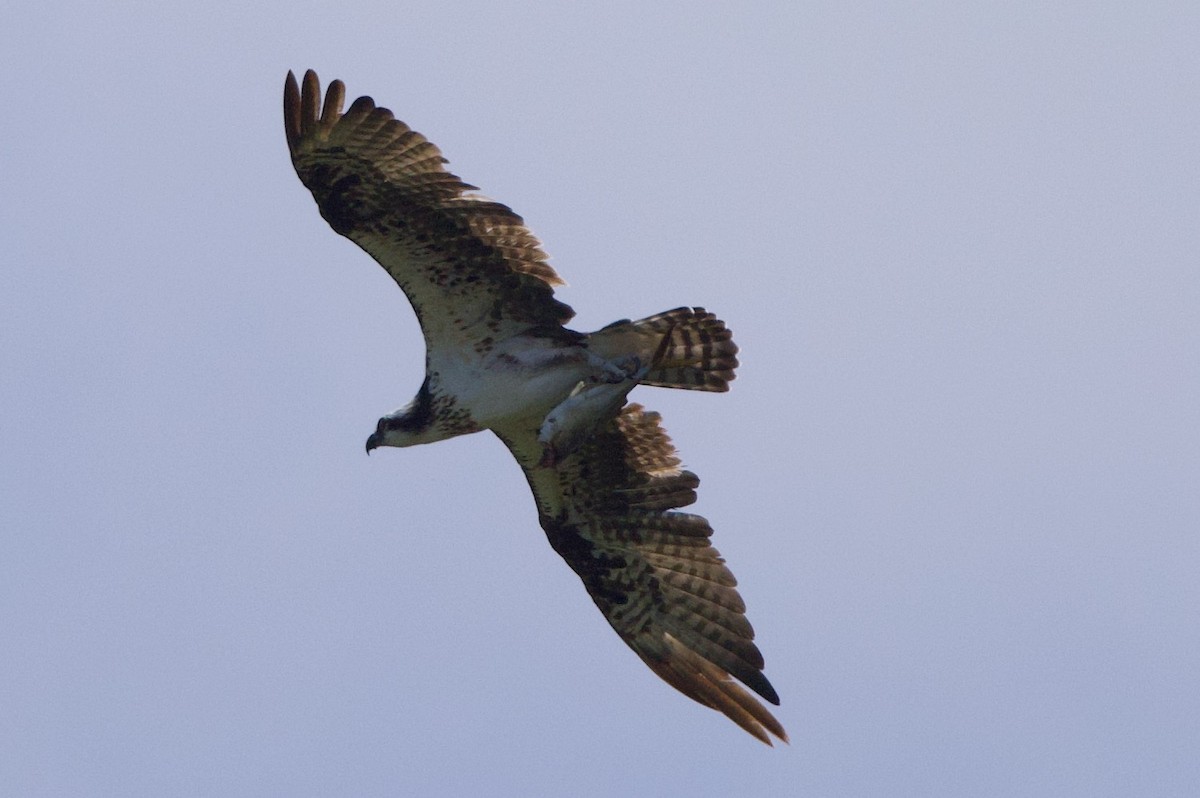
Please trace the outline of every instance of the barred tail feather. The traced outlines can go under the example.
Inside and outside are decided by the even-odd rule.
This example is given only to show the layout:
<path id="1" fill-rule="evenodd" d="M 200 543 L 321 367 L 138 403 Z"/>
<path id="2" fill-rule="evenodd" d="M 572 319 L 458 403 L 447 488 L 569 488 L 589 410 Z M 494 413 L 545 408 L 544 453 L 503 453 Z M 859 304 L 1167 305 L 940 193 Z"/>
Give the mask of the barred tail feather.
<path id="1" fill-rule="evenodd" d="M 738 348 L 724 322 L 702 308 L 682 307 L 636 321 L 625 320 L 613 323 L 589 336 L 589 349 L 609 359 L 635 354 L 652 365 L 640 382 L 651 386 L 720 392 L 727 391 L 738 363 L 736 356 Z"/>

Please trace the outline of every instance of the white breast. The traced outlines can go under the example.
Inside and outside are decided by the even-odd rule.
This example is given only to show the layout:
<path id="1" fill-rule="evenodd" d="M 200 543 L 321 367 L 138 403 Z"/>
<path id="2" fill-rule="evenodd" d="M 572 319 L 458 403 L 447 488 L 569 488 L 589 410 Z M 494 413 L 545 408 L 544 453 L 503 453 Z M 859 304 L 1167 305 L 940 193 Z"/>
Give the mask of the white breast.
<path id="1" fill-rule="evenodd" d="M 491 350 L 480 355 L 472 351 L 431 352 L 429 367 L 431 374 L 436 374 L 436 392 L 453 396 L 459 407 L 466 409 L 480 427 L 489 428 L 508 425 L 516 421 L 527 420 L 538 427 L 547 413 L 567 397 L 580 380 L 589 373 L 586 351 L 578 347 L 556 344 L 544 338 L 518 336 L 493 346 Z"/>

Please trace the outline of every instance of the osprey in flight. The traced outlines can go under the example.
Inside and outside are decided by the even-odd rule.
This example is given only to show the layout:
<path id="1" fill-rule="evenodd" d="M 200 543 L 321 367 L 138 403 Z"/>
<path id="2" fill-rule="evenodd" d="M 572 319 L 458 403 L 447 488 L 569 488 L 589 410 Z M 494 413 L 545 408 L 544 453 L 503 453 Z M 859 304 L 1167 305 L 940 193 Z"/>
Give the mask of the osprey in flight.
<path id="1" fill-rule="evenodd" d="M 705 518 L 676 510 L 695 502 L 698 477 L 683 468 L 657 414 L 625 400 L 636 384 L 724 392 L 735 373 L 737 348 L 723 322 L 701 308 L 681 308 L 636 321 L 622 320 L 586 335 L 563 327 L 574 311 L 553 297 L 553 287 L 562 283 L 522 218 L 506 206 L 487 199 L 445 169 L 440 149 L 364 96 L 343 113 L 344 83 L 332 81 L 322 103 L 318 77 L 308 70 L 300 87 L 290 72 L 284 87 L 284 125 L 293 165 L 331 227 L 373 256 L 399 284 L 417 314 L 426 344 L 426 376 L 414 400 L 380 419 L 365 447 L 405 447 L 489 429 L 503 441 L 526 474 L 548 542 L 574 570 L 613 629 L 655 673 L 690 698 L 719 711 L 760 740 L 787 739 L 783 727 L 737 680 L 774 705 L 780 700 L 766 677 L 735 579 L 709 541 L 712 530 Z"/>

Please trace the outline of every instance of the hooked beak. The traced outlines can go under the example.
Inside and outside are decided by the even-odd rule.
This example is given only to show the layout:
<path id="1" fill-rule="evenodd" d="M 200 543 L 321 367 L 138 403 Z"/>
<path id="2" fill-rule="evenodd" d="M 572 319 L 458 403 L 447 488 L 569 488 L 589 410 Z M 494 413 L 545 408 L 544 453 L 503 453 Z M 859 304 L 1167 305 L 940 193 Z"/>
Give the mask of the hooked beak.
<path id="1" fill-rule="evenodd" d="M 381 434 L 377 431 L 369 436 L 366 442 L 366 451 L 368 455 L 381 444 Z"/>

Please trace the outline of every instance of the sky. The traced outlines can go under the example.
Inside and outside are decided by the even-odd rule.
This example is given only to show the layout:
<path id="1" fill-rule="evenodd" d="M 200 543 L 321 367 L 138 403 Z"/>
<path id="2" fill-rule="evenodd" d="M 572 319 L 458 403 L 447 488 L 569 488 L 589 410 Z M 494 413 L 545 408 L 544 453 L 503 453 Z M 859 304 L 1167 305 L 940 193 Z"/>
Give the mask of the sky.
<path id="1" fill-rule="evenodd" d="M 50 3 L 14 5 L 0 33 L 3 288 L 0 301 L 0 793 L 28 796 L 502 795 L 1185 796 L 1200 794 L 1200 311 L 1200 7 L 1185 3 L 338 3 Z M 369 257 L 327 228 L 288 160 L 279 107 L 285 74 L 310 68 L 378 101 L 440 146 L 457 174 L 518 211 L 546 245 L 582 331 L 690 303 L 714 310 L 733 328 L 743 361 L 731 393 L 718 395 L 639 388 L 631 398 L 657 410 L 701 487 L 698 505 L 741 585 L 792 744 L 769 749 L 659 681 L 614 635 L 541 533 L 522 475 L 501 444 L 487 434 L 365 456 L 362 445 L 380 416 L 409 401 L 422 381 L 423 341 L 403 295 Z"/>

